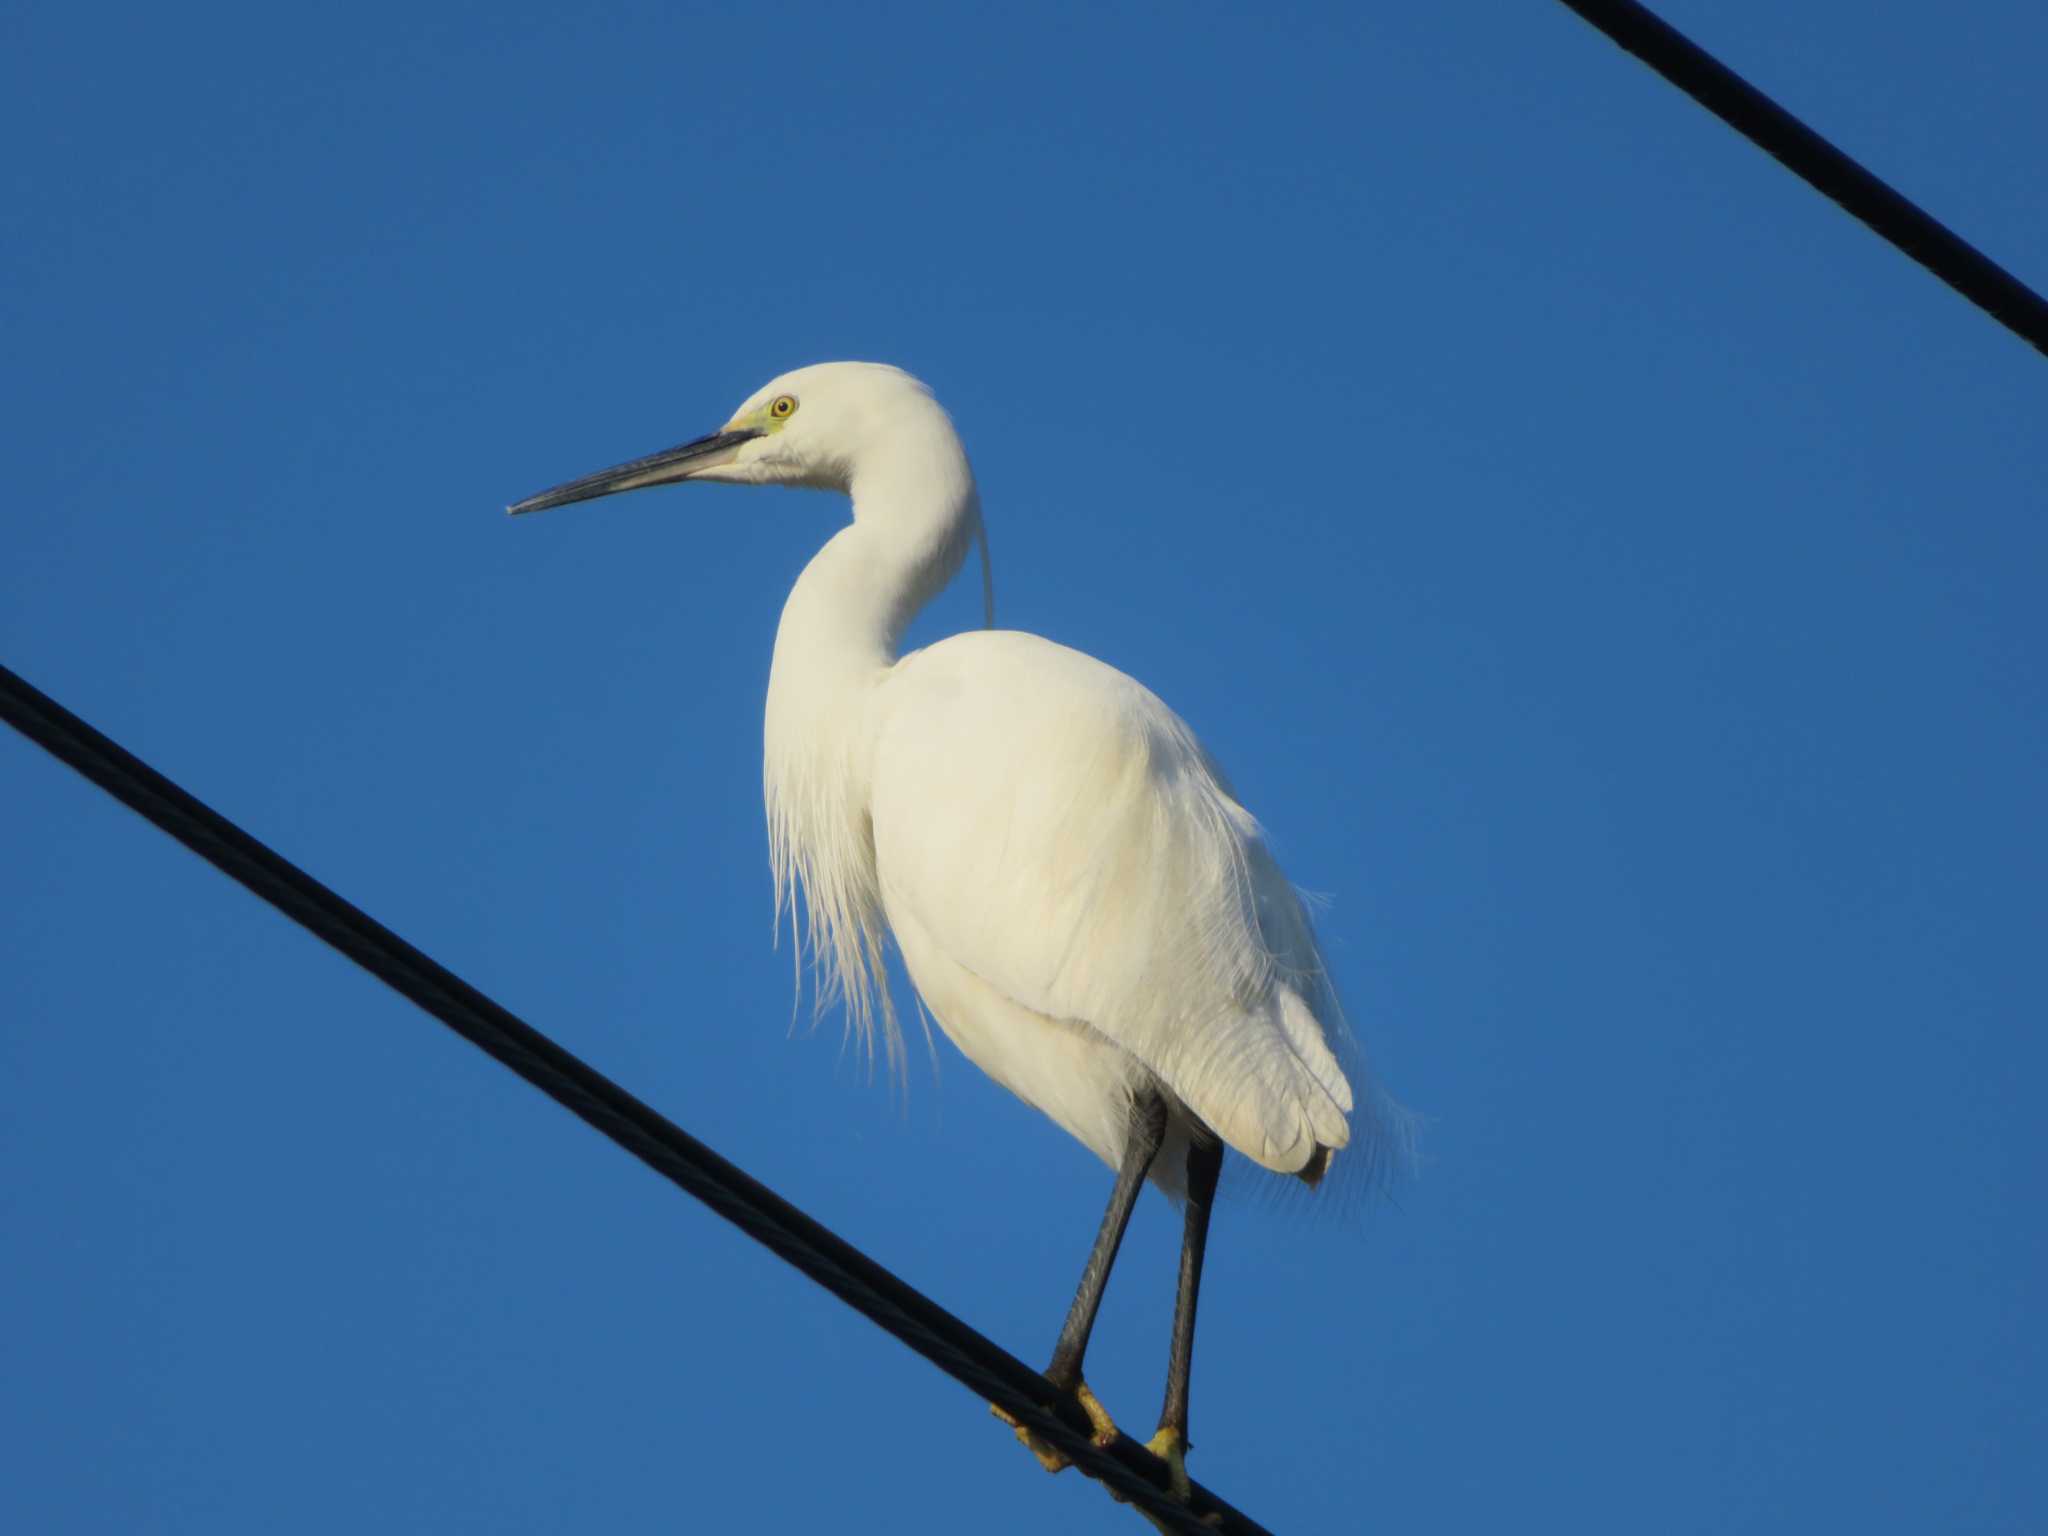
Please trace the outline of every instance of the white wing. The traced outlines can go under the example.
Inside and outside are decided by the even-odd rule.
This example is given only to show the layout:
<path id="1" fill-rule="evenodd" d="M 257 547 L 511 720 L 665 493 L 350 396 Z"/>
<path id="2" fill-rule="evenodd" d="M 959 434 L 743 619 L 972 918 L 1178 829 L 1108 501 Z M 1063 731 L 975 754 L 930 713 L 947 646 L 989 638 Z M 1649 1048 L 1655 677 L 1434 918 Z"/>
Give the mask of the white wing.
<path id="1" fill-rule="evenodd" d="M 1053 1019 L 1085 1023 L 1142 1062 L 1231 1146 L 1276 1172 L 1300 1172 L 1322 1147 L 1345 1146 L 1352 1094 L 1325 1035 L 1336 1014 L 1308 918 L 1257 833 L 1184 722 L 1137 682 L 1087 656 L 1026 633 L 982 631 L 952 638 L 901 660 L 876 695 L 870 726 L 871 812 L 879 879 L 889 907 L 910 912 L 946 956 L 1021 1005 Z"/>

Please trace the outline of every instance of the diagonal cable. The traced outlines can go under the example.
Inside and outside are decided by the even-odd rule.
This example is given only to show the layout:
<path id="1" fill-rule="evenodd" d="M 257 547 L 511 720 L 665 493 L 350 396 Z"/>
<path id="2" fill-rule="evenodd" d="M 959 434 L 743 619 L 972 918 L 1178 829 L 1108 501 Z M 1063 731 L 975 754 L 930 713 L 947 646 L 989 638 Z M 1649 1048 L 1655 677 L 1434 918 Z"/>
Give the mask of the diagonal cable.
<path id="1" fill-rule="evenodd" d="M 1169 1528 L 1193 1536 L 1261 1536 L 1264 1528 L 1197 1484 L 1187 1506 L 1170 1496 L 1164 1463 L 1126 1435 L 1099 1449 L 1079 1406 L 1005 1350 L 122 748 L 1 665 L 0 718 L 493 1057 L 983 1398 L 1003 1408 L 1067 1455 L 1077 1467 Z"/>
<path id="2" fill-rule="evenodd" d="M 2048 354 L 2048 301 L 1640 4 L 1630 0 L 1560 0 L 1567 7 L 1982 309 L 2038 350 Z"/>

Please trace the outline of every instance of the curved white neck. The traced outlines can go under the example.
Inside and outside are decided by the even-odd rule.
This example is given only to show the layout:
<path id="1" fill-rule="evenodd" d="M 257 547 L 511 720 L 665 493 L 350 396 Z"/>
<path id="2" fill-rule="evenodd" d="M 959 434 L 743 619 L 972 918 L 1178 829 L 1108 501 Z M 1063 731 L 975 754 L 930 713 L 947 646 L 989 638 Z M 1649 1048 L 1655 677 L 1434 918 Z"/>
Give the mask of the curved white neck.
<path id="1" fill-rule="evenodd" d="M 892 665 L 908 622 L 957 574 L 972 542 L 982 537 L 979 498 L 965 454 L 949 430 L 887 445 L 891 451 L 870 454 L 852 476 L 853 523 L 833 536 L 803 570 L 786 601 L 777 632 L 769 693 L 770 716 L 776 712 L 778 693 L 811 693 L 818 687 L 839 691 Z"/>
<path id="2" fill-rule="evenodd" d="M 765 715 L 763 778 L 777 911 L 803 916 L 803 946 L 815 969 L 818 1003 L 843 994 L 853 1031 L 872 1044 L 877 1011 L 892 1067 L 900 1064 L 901 1040 L 881 977 L 884 924 L 868 814 L 870 774 L 867 706 L 896 661 L 898 644 L 909 621 L 955 575 L 981 528 L 978 497 L 964 453 L 948 428 L 866 459 L 851 481 L 854 522 L 833 536 L 803 570 L 785 604 L 777 632 Z"/>

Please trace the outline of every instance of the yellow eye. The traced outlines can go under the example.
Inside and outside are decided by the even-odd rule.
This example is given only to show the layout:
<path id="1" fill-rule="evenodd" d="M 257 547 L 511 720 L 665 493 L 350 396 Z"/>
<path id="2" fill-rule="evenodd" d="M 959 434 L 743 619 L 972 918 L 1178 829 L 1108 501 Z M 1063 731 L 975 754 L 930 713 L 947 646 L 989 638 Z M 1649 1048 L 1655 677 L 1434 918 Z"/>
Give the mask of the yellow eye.
<path id="1" fill-rule="evenodd" d="M 776 420 L 786 419 L 795 413 L 798 403 L 794 396 L 784 395 L 776 398 L 769 407 L 769 415 Z"/>

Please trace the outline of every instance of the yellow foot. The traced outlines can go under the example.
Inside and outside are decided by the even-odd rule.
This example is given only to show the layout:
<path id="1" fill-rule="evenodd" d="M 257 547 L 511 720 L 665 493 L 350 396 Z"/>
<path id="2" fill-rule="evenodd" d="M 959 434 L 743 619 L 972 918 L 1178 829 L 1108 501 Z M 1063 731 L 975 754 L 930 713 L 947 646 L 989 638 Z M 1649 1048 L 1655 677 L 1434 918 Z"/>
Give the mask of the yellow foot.
<path id="1" fill-rule="evenodd" d="M 1011 1427 L 1020 1443 L 1026 1447 L 1049 1473 L 1058 1473 L 1073 1464 L 1063 1453 L 1034 1433 L 1001 1407 L 991 1403 L 990 1410 L 993 1415 Z M 1077 1381 L 1073 1394 L 1092 1426 L 1091 1439 L 1096 1446 L 1105 1448 L 1115 1443 L 1120 1433 L 1112 1418 L 1084 1381 Z"/>
<path id="2" fill-rule="evenodd" d="M 1183 1433 L 1171 1427 L 1162 1427 L 1147 1443 L 1147 1449 L 1168 1465 L 1172 1494 L 1183 1503 L 1191 1501 L 1191 1486 L 1185 1463 L 1187 1446 Z"/>
<path id="3" fill-rule="evenodd" d="M 990 1410 L 993 1416 L 1010 1426 L 1019 1442 L 1032 1453 L 1048 1473 L 1056 1474 L 1072 1464 L 1064 1455 L 1021 1423 L 1012 1415 L 998 1405 L 991 1403 Z"/>
<path id="4" fill-rule="evenodd" d="M 1184 1505 L 1192 1503 L 1192 1487 L 1186 1471 L 1185 1460 L 1188 1445 L 1181 1430 L 1163 1426 L 1147 1443 L 1147 1449 L 1167 1464 L 1172 1496 Z M 1167 1525 L 1149 1512 L 1141 1510 L 1141 1514 L 1164 1536 L 1170 1536 Z M 1202 1517 L 1203 1524 L 1220 1525 L 1222 1518 L 1220 1511 L 1213 1511 Z"/>

